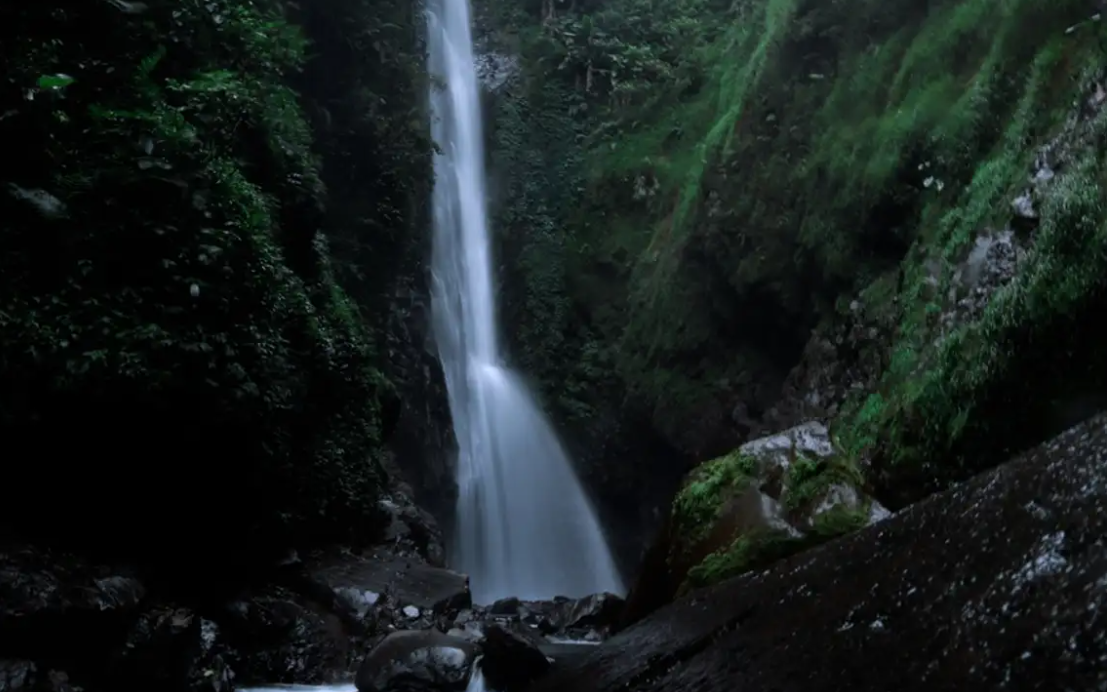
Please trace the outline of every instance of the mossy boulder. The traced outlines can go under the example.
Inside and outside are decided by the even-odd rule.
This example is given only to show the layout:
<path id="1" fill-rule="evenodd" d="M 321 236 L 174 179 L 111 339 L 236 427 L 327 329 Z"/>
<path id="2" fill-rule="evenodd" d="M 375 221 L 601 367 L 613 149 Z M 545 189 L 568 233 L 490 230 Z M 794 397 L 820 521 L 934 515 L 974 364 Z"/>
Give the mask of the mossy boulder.
<path id="1" fill-rule="evenodd" d="M 852 461 L 835 450 L 826 427 L 820 422 L 808 422 L 776 434 L 750 441 L 727 455 L 703 463 L 688 475 L 675 499 L 668 524 L 646 560 L 631 594 L 623 624 L 627 625 L 688 590 L 710 585 L 762 567 L 779 559 L 887 517 L 889 512 L 864 493 L 862 475 Z"/>

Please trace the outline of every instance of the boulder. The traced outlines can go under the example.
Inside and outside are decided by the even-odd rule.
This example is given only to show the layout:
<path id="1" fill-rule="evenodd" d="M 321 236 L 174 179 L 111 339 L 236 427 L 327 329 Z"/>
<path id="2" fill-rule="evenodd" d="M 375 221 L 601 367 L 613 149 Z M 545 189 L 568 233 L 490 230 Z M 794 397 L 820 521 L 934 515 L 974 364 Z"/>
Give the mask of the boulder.
<path id="1" fill-rule="evenodd" d="M 690 589 L 706 586 L 763 566 L 791 554 L 878 521 L 890 513 L 862 492 L 862 476 L 850 460 L 836 452 L 825 425 L 810 421 L 780 433 L 745 443 L 732 453 L 700 465 L 690 473 L 674 501 L 671 517 L 655 547 L 649 552 L 629 597 L 621 624 L 633 622 Z"/>
<path id="2" fill-rule="evenodd" d="M 594 594 L 562 604 L 559 609 L 562 616 L 558 624 L 561 631 L 570 632 L 574 630 L 590 629 L 595 630 L 606 630 L 615 623 L 625 605 L 625 600 L 615 594 L 605 593 Z"/>
<path id="3" fill-rule="evenodd" d="M 686 595 L 597 647 L 593 652 L 536 682 L 531 692 L 730 692 L 735 689 L 816 692 L 929 692 L 933 690 L 1107 690 L 1107 455 L 1107 415 L 1100 415 L 1001 467 L 908 508 L 885 521 L 762 569 Z"/>
<path id="4" fill-rule="evenodd" d="M 392 601 L 402 606 L 411 606 L 436 613 L 460 610 L 471 607 L 472 603 L 467 576 L 447 569 L 433 566 L 414 559 L 405 559 L 386 554 L 364 556 L 348 554 L 325 557 L 310 567 L 313 578 L 342 593 L 348 601 L 375 602 L 379 594 L 387 593 Z"/>
<path id="5" fill-rule="evenodd" d="M 516 633 L 494 624 L 486 629 L 485 635 L 480 644 L 482 654 L 481 665 L 485 680 L 489 687 L 500 692 L 518 692 L 547 672 L 550 667 L 550 661 L 535 643 Z"/>
<path id="6" fill-rule="evenodd" d="M 391 633 L 366 656 L 357 671 L 355 684 L 359 692 L 411 692 L 465 690 L 479 648 L 470 641 L 446 635 L 434 630 L 406 630 Z"/>
<path id="7" fill-rule="evenodd" d="M 610 593 L 597 593 L 577 599 L 559 597 L 551 601 L 524 601 L 514 608 L 521 623 L 546 635 L 556 635 L 560 637 L 572 639 L 581 639 L 592 634 L 602 636 L 616 623 L 624 609 L 625 603 L 621 597 Z M 495 605 L 488 612 L 493 615 Z"/>
<path id="8" fill-rule="evenodd" d="M 487 610 L 488 615 L 496 617 L 514 617 L 519 615 L 522 605 L 520 599 L 515 597 L 508 597 L 494 602 Z"/>

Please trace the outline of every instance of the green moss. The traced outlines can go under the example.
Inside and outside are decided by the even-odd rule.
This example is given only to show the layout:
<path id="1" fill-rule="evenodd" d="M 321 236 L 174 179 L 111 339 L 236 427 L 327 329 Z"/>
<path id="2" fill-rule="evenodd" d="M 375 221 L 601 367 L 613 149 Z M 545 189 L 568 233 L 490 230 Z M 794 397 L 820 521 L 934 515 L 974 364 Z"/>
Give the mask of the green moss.
<path id="1" fill-rule="evenodd" d="M 748 486 L 758 471 L 759 465 L 755 458 L 736 451 L 730 454 L 702 464 L 692 473 L 674 500 L 673 507 L 674 524 L 684 544 L 692 546 L 706 535 L 728 497 L 738 494 Z"/>
<path id="2" fill-rule="evenodd" d="M 801 550 L 806 543 L 786 532 L 772 529 L 762 529 L 739 536 L 730 546 L 713 553 L 689 571 L 686 578 L 678 590 L 678 596 L 692 589 L 709 586 L 741 574 L 764 567 L 776 561 Z"/>
<path id="3" fill-rule="evenodd" d="M 777 561 L 863 528 L 868 522 L 868 509 L 854 509 L 839 505 L 831 508 L 815 517 L 811 529 L 801 536 L 777 529 L 758 529 L 737 537 L 730 545 L 711 554 L 690 570 L 678 591 L 678 595 L 693 589 L 709 586 L 751 571 L 765 568 Z"/>
<path id="4" fill-rule="evenodd" d="M 812 508 L 813 504 L 821 500 L 829 488 L 836 484 L 844 484 L 856 489 L 862 487 L 861 473 L 848 457 L 837 455 L 827 458 L 813 458 L 798 454 L 796 459 L 790 464 L 785 474 L 782 499 L 782 504 L 789 513 L 796 514 Z"/>
<path id="5" fill-rule="evenodd" d="M 647 71 L 668 60 L 652 92 L 635 82 L 635 98 L 627 100 L 579 92 L 583 101 L 565 112 L 584 113 L 587 178 L 581 194 L 567 193 L 580 213 L 571 215 L 571 243 L 578 250 L 573 275 L 612 276 L 608 281 L 579 281 L 571 298 L 602 327 L 605 342 L 615 342 L 619 374 L 635 397 L 653 406 L 655 420 L 681 428 L 685 415 L 715 397 L 714 382 L 738 380 L 792 334 L 777 334 L 767 347 L 738 336 L 723 338 L 733 317 L 775 301 L 777 324 L 813 322 L 845 287 L 858 290 L 882 276 L 884 297 L 896 294 L 895 267 L 916 242 L 954 257 L 982 224 L 994 221 L 997 200 L 1009 191 L 1025 161 L 1025 143 L 1057 119 L 1059 64 L 1083 52 L 1087 37 L 1066 37 L 1063 30 L 1084 17 L 1086 6 L 1077 0 L 1055 4 L 1036 0 L 941 2 L 922 13 L 914 2 L 859 2 L 847 8 L 799 0 L 729 3 L 675 3 L 645 20 L 635 0 L 625 0 L 584 15 L 561 14 L 565 25 L 547 29 L 560 51 L 539 64 L 556 65 L 580 87 L 582 66 L 602 44 L 605 60 L 626 50 L 626 66 L 640 60 Z M 924 295 L 921 270 L 908 266 L 904 309 L 880 300 L 883 316 L 892 320 L 901 308 L 911 313 L 905 331 L 933 320 L 937 304 Z M 677 36 L 687 50 L 647 58 L 637 48 L 647 35 L 660 43 Z M 590 31 L 603 31 L 605 42 L 585 44 Z M 960 202 L 968 185 L 972 204 Z"/>
<path id="6" fill-rule="evenodd" d="M 1102 290 L 1104 238 L 1098 219 L 1102 209 L 1102 162 L 1089 143 L 1077 148 L 1076 159 L 1046 190 L 1033 250 L 1021 263 L 1016 280 L 993 296 L 980 319 L 955 331 L 934 348 L 935 316 L 948 290 L 952 264 L 961 260 L 978 231 L 989 224 L 1003 225 L 1010 217 L 1008 201 L 1023 190 L 1033 150 L 1028 146 L 1058 132 L 1069 95 L 1064 75 L 1087 85 L 1080 71 L 1097 49 L 1096 35 L 1087 33 L 1066 39 L 1054 37 L 1035 54 L 1015 108 L 994 148 L 978 161 L 969 184 L 950 200 L 931 200 L 927 216 L 935 222 L 919 242 L 918 262 L 906 264 L 905 287 L 899 299 L 905 306 L 891 365 L 883 376 L 880 392 L 852 405 L 842 427 L 845 447 L 875 455 L 881 479 L 898 501 L 905 501 L 1000 461 L 996 450 L 1031 443 L 1047 432 L 1054 403 L 1102 387 L 1105 374 L 1094 366 L 1095 356 L 1047 337 L 1067 332 L 1064 343 L 1072 339 L 1070 323 L 1084 310 L 1096 311 Z M 1095 142 L 1104 128 L 1101 115 L 1086 128 Z M 1024 401 L 1020 411 L 1011 412 L 1003 401 Z M 933 266 L 941 268 L 938 287 L 932 288 Z"/>
<path id="7" fill-rule="evenodd" d="M 865 527 L 869 522 L 869 507 L 868 503 L 860 508 L 852 508 L 845 505 L 836 505 L 815 516 L 809 533 L 815 541 L 820 543 L 833 538 L 851 533 Z"/>

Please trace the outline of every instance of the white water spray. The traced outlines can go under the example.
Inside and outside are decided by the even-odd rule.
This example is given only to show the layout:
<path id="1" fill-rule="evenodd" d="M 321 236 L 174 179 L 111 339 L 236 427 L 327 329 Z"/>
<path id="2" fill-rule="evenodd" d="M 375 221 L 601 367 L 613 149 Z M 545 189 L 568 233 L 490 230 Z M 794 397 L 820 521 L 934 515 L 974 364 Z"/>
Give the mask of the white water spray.
<path id="1" fill-rule="evenodd" d="M 474 62 L 468 0 L 437 0 L 429 17 L 428 42 L 431 74 L 443 83 L 432 89 L 433 135 L 442 152 L 435 157 L 433 272 L 433 314 L 436 339 L 448 390 L 450 407 L 459 448 L 457 528 L 454 565 L 470 575 L 474 601 L 485 604 L 509 595 L 527 599 L 549 599 L 556 595 L 578 597 L 601 591 L 623 593 L 623 586 L 595 514 L 554 431 L 520 380 L 503 365 L 496 328 L 478 79 Z"/>

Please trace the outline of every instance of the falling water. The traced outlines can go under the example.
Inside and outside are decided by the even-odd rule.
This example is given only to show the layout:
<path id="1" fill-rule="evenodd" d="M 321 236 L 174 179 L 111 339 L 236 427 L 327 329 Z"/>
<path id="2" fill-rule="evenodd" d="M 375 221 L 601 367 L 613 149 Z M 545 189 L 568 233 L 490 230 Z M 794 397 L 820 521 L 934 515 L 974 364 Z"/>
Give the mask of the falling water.
<path id="1" fill-rule="evenodd" d="M 433 135 L 442 152 L 435 157 L 433 273 L 433 314 L 436 340 L 446 379 L 454 428 L 459 447 L 456 567 L 470 575 L 474 600 L 484 604 L 507 595 L 536 600 L 561 595 L 577 597 L 600 591 L 622 593 L 622 584 L 594 512 L 554 431 L 519 378 L 504 366 L 497 335 L 487 212 L 478 80 L 475 67 L 467 0 L 439 0 L 429 17 L 428 40 L 431 73 L 441 82 L 432 89 Z"/>

